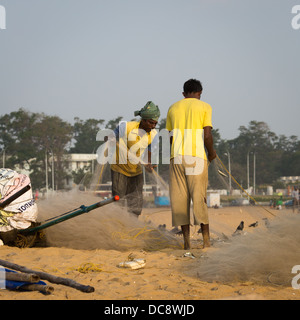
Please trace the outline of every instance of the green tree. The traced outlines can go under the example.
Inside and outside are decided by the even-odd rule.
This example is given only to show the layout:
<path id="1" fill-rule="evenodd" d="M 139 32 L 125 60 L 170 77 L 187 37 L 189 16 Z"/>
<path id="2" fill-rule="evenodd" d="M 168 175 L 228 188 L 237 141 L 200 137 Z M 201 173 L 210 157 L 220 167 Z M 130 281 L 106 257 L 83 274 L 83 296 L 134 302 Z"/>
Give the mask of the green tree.
<path id="1" fill-rule="evenodd" d="M 74 132 L 74 138 L 75 142 L 74 146 L 70 150 L 71 153 L 93 153 L 98 148 L 101 143 L 96 140 L 96 136 L 104 122 L 104 120 L 89 119 L 85 121 L 81 120 L 76 117 L 75 119 L 75 123 L 73 128 Z"/>
<path id="2" fill-rule="evenodd" d="M 116 129 L 120 122 L 121 120 L 122 122 L 123 117 L 121 116 L 119 117 L 118 117 L 114 119 L 108 121 L 105 127 L 106 129 L 110 129 L 112 130 Z"/>
<path id="3" fill-rule="evenodd" d="M 39 153 L 39 159 L 43 158 L 47 153 L 48 167 L 52 167 L 52 160 L 54 160 L 54 179 L 55 188 L 60 189 L 64 188 L 64 181 L 67 177 L 66 168 L 67 170 L 67 163 L 65 157 L 67 150 L 72 138 L 73 133 L 73 129 L 71 125 L 63 120 L 56 116 L 47 116 L 43 114 L 43 118 L 35 126 L 35 145 Z M 52 180 L 52 174 L 51 177 Z"/>
<path id="4" fill-rule="evenodd" d="M 222 154 L 225 148 L 230 152 L 231 158 L 231 164 L 232 174 L 238 182 L 242 182 L 245 188 L 247 181 L 247 159 L 249 155 L 250 186 L 253 184 L 254 167 L 254 153 L 256 161 L 256 184 L 273 184 L 281 176 L 289 174 L 298 175 L 299 171 L 297 150 L 299 150 L 299 142 L 296 136 L 292 136 L 288 138 L 283 135 L 278 136 L 270 130 L 268 125 L 264 122 L 254 121 L 249 122 L 248 127 L 242 126 L 239 129 L 240 132 L 238 137 L 224 142 Z M 219 147 L 223 145 L 221 143 Z M 225 157 L 223 156 L 224 162 Z"/>
<path id="5" fill-rule="evenodd" d="M 12 168 L 16 165 L 22 165 L 25 163 L 29 165 L 32 158 L 34 158 L 35 151 L 35 147 L 33 143 L 33 137 L 34 127 L 42 117 L 38 114 L 28 112 L 23 109 L 19 109 L 18 111 L 10 113 L 0 117 L 0 144 L 2 148 L 2 152 L 5 149 L 6 160 L 5 163 L 7 167 L 12 167 Z"/>
<path id="6" fill-rule="evenodd" d="M 21 170 L 26 164 L 26 168 L 30 173 L 30 177 L 33 188 L 40 188 L 45 187 L 45 168 L 46 166 L 45 159 L 48 158 L 48 168 L 50 168 L 50 154 L 54 156 L 55 166 L 55 184 L 59 189 L 63 187 L 63 181 L 66 176 L 66 164 L 64 161 L 64 155 L 71 140 L 73 131 L 72 126 L 68 123 L 55 116 L 51 117 L 44 114 L 34 113 L 29 112 L 23 109 L 17 111 L 0 117 L 0 144 L 5 150 L 5 154 L 7 155 L 6 166 L 13 169 L 17 166 Z M 52 175 L 49 175 L 49 183 L 52 183 L 51 179 Z"/>

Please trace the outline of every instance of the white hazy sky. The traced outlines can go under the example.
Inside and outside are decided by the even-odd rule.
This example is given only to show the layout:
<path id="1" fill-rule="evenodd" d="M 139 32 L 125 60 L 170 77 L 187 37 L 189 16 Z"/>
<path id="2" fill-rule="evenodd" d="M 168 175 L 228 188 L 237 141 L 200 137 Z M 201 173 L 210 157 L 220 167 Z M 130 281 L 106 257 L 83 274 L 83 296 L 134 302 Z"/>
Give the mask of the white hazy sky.
<path id="1" fill-rule="evenodd" d="M 164 118 L 170 105 L 182 97 L 182 84 L 191 77 L 201 80 L 204 88 L 202 99 L 212 105 L 214 127 L 220 130 L 222 139 L 232 139 L 238 136 L 240 125 L 247 126 L 251 120 L 265 121 L 276 134 L 300 136 L 300 30 L 292 29 L 292 9 L 300 0 L 109 0 L 0 0 L 6 11 L 6 29 L 0 31 L 0 116 L 22 108 L 32 112 L 43 112 L 49 115 L 56 115 L 73 124 L 74 116 L 84 120 L 90 118 L 110 120 L 122 115 L 126 121 L 132 119 L 134 111 L 140 109 L 149 99 L 158 104 Z"/>

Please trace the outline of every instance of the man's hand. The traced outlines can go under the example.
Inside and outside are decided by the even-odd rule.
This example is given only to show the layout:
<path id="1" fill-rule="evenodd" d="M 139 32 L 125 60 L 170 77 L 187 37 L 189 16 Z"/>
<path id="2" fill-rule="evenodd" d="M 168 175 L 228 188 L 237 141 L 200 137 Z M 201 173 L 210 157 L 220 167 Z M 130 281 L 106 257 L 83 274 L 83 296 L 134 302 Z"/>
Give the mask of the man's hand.
<path id="1" fill-rule="evenodd" d="M 216 152 L 214 149 L 213 152 L 208 154 L 208 158 L 209 162 L 210 162 L 216 158 Z"/>
<path id="2" fill-rule="evenodd" d="M 213 146 L 213 138 L 211 130 L 212 128 L 208 126 L 206 127 L 204 127 L 204 144 L 207 150 L 208 154 L 207 156 L 210 163 L 213 159 L 217 158 L 216 157 L 216 152 Z"/>
<path id="3" fill-rule="evenodd" d="M 149 163 L 147 164 L 144 165 L 144 166 L 147 172 L 152 173 L 153 170 L 156 166 L 157 168 L 157 165 L 153 165 Z"/>

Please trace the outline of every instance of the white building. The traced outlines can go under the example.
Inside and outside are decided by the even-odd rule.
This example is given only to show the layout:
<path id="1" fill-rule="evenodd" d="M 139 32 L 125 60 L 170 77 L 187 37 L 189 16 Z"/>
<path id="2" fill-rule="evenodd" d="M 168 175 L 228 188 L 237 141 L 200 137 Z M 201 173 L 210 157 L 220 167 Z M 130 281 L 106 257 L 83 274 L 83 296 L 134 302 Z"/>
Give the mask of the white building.
<path id="1" fill-rule="evenodd" d="M 69 154 L 66 156 L 66 160 L 68 163 L 67 167 L 68 169 L 68 173 L 71 175 L 74 170 L 76 173 L 79 169 L 83 169 L 92 172 L 90 173 L 94 173 L 94 170 L 96 166 L 97 160 L 97 154 Z M 72 179 L 68 179 L 67 184 L 68 188 L 73 186 L 73 181 Z"/>
<path id="2" fill-rule="evenodd" d="M 68 154 L 66 159 L 68 162 L 68 169 L 70 172 L 74 171 L 78 171 L 79 169 L 83 169 L 87 167 L 91 167 L 92 169 L 92 173 L 95 166 L 96 165 L 95 161 L 97 161 L 97 154 Z"/>
<path id="3" fill-rule="evenodd" d="M 284 182 L 285 184 L 294 183 L 300 182 L 300 176 L 282 176 L 284 177 L 280 177 L 280 181 Z"/>

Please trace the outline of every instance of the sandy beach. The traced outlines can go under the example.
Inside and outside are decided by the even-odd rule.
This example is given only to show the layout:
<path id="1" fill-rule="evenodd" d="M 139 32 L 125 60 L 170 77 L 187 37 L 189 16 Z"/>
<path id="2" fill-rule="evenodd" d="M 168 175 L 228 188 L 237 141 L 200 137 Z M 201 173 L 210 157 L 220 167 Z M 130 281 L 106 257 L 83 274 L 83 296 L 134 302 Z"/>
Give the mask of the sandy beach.
<path id="1" fill-rule="evenodd" d="M 300 216 L 290 210 L 263 209 L 259 207 L 227 207 L 216 209 L 210 208 L 209 213 L 212 247 L 202 249 L 202 235 L 198 233 L 199 227 L 195 226 L 191 228 L 192 249 L 187 253 L 183 248 L 182 236 L 172 234 L 171 215 L 170 207 L 145 208 L 140 219 L 133 218 L 116 204 L 111 204 L 47 229 L 46 234 L 48 247 L 19 248 L 6 246 L 0 246 L 1 259 L 38 271 L 42 271 L 60 277 L 68 278 L 82 284 L 94 287 L 95 291 L 91 293 L 85 293 L 68 286 L 47 283 L 54 287 L 54 292 L 48 295 L 37 292 L 0 290 L 0 300 L 7 300 L 187 300 L 245 299 L 256 300 L 300 300 L 300 290 L 292 288 L 291 282 L 295 274 L 291 273 L 292 267 L 300 263 L 299 234 L 297 227 Z M 45 200 L 38 203 L 40 218 L 44 219 L 48 216 L 54 216 L 74 207 L 75 198 L 78 204 L 92 204 L 94 199 L 86 196 L 80 198 L 74 195 L 69 197 L 62 196 L 62 200 L 51 204 Z M 135 270 L 118 266 L 122 262 L 132 259 L 145 259 L 145 267 Z M 232 236 L 241 221 L 244 221 L 244 228 L 240 235 Z M 248 227 L 257 221 L 258 225 L 254 227 Z"/>

